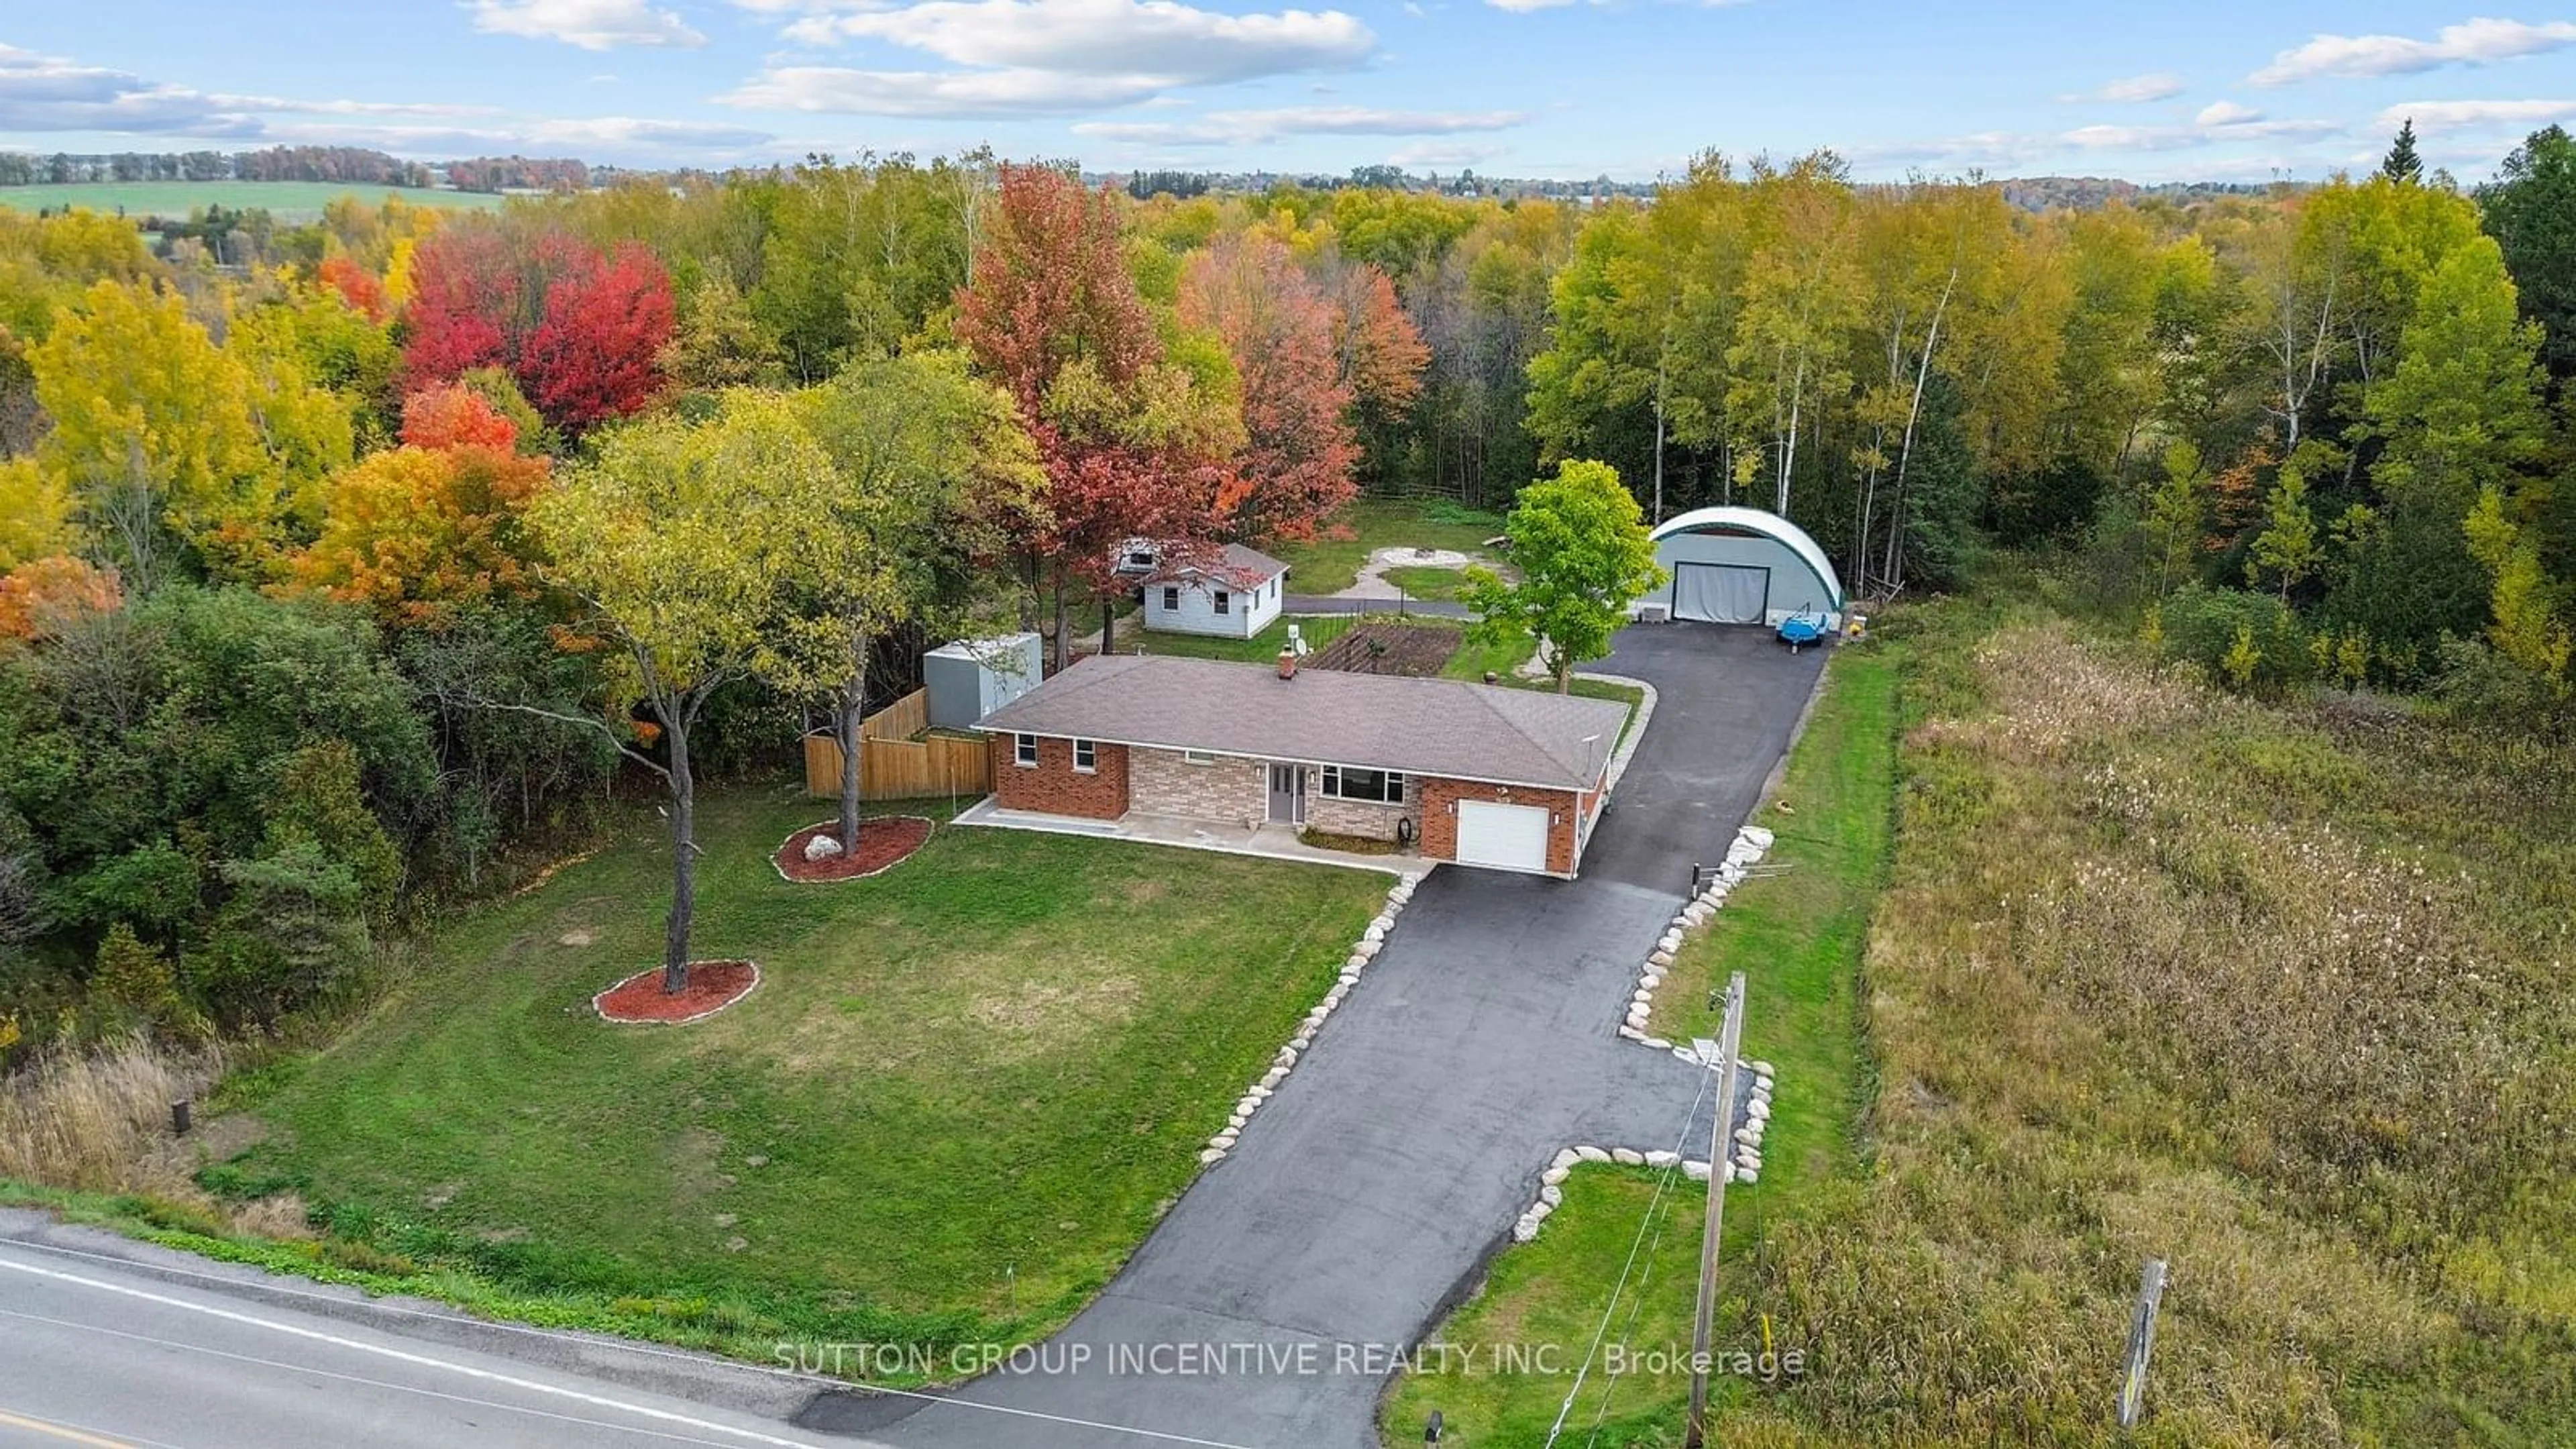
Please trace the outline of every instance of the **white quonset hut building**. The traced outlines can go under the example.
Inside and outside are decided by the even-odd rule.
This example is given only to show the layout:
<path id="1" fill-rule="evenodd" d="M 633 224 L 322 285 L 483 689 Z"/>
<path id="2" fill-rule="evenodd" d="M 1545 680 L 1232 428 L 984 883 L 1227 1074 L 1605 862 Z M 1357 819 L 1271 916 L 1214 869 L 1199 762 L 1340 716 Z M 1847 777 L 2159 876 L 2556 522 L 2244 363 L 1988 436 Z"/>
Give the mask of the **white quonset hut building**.
<path id="1" fill-rule="evenodd" d="M 1845 605 L 1842 584 L 1825 552 L 1804 530 L 1779 515 L 1749 507 L 1715 505 L 1678 515 L 1652 530 L 1657 562 L 1670 576 L 1660 598 L 1650 596 L 1640 604 L 1665 604 L 1675 620 L 1774 626 L 1795 615 L 1816 618 L 1828 633 L 1841 629 Z"/>

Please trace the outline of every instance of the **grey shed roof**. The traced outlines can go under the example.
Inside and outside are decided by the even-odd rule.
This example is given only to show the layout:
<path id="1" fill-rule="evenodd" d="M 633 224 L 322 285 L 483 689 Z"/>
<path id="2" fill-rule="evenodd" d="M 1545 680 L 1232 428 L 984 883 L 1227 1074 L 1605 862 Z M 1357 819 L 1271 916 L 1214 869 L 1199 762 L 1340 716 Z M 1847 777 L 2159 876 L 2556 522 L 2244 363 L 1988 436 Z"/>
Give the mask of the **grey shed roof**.
<path id="1" fill-rule="evenodd" d="M 1230 542 L 1215 552 L 1177 555 L 1157 569 L 1143 581 L 1154 584 L 1177 582 L 1194 577 L 1211 577 L 1248 589 L 1285 572 L 1288 566 L 1283 562 L 1245 545 Z"/>
<path id="2" fill-rule="evenodd" d="M 980 721 L 978 729 L 1091 739 L 1104 742 L 1346 765 L 1543 788 L 1587 788 L 1599 778 L 1628 715 L 1623 703 L 1456 681 L 1301 669 L 1294 680 L 1280 680 L 1271 666 L 1161 656 L 1119 655 L 1085 659 Z"/>

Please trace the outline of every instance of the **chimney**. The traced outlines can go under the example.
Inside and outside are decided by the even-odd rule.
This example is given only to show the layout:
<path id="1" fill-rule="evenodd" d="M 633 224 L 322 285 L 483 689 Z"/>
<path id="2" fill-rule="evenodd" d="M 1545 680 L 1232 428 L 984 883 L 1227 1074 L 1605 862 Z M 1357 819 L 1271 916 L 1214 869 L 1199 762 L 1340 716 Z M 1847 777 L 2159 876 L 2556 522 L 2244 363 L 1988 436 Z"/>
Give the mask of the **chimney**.
<path id="1" fill-rule="evenodd" d="M 1277 667 L 1278 677 L 1282 680 L 1293 680 L 1297 671 L 1297 658 L 1293 648 L 1283 647 L 1279 654 Z"/>

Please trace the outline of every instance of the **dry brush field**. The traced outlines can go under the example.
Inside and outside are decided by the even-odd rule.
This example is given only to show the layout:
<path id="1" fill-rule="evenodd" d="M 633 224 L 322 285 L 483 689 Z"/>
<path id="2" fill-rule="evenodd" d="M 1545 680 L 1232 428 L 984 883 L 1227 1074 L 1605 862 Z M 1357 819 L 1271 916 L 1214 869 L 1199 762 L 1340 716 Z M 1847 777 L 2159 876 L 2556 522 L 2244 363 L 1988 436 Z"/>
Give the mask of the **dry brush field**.
<path id="1" fill-rule="evenodd" d="M 1829 1436 L 1883 1442 L 2103 1442 L 2141 1261 L 2172 1261 L 2142 1444 L 2563 1444 L 2576 1441 L 2576 1046 L 2568 935 L 2576 910 L 2576 769 L 2564 747 L 2441 726 L 2387 706 L 2239 700 L 2050 621 L 2012 620 L 1993 632 L 1937 608 L 1897 627 L 1915 631 L 1893 877 L 1870 932 L 1860 1014 L 1878 1076 L 1865 1123 L 1866 1169 L 1843 1203 L 1780 1230 L 1762 1256 L 1754 1304 L 1811 1357 L 1806 1381 L 1744 1405 L 1730 1443 Z"/>

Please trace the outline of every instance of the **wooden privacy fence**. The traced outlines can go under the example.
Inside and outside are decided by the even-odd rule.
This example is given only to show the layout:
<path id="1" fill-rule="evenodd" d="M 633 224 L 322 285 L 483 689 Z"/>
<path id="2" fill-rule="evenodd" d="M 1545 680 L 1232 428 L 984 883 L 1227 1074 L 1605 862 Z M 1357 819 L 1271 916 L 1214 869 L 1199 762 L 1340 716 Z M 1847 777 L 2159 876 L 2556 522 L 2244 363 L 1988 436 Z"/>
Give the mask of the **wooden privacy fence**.
<path id="1" fill-rule="evenodd" d="M 990 761 L 984 738 L 927 734 L 927 691 L 917 690 L 864 719 L 861 726 L 860 785 L 863 800 L 983 795 L 991 789 Z M 837 797 L 840 788 L 841 748 L 833 730 L 810 732 L 804 739 L 806 780 L 809 794 L 819 797 Z"/>

